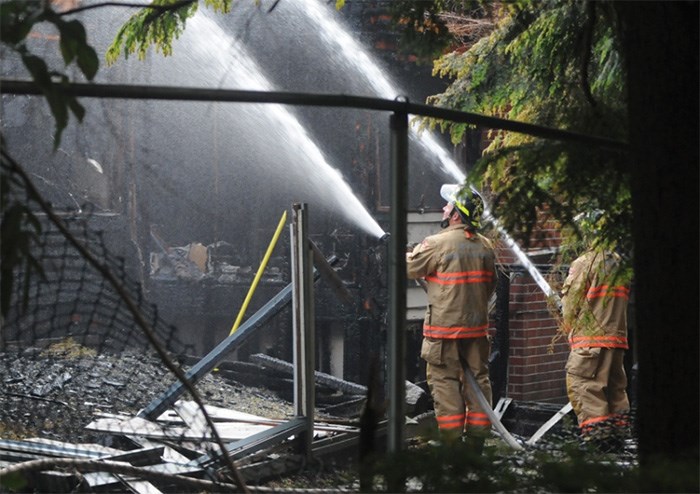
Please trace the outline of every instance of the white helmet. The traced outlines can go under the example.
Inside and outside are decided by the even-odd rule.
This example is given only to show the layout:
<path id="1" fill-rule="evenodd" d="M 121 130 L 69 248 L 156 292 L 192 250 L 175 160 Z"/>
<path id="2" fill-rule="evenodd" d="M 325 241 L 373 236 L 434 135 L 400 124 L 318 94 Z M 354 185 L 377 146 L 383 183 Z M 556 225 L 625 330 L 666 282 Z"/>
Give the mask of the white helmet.
<path id="1" fill-rule="evenodd" d="M 455 184 L 442 184 L 440 191 L 440 195 L 448 202 L 456 207 L 464 223 L 469 227 L 473 229 L 477 229 L 481 228 L 480 221 L 484 208 L 484 203 L 482 198 L 472 187 Z"/>

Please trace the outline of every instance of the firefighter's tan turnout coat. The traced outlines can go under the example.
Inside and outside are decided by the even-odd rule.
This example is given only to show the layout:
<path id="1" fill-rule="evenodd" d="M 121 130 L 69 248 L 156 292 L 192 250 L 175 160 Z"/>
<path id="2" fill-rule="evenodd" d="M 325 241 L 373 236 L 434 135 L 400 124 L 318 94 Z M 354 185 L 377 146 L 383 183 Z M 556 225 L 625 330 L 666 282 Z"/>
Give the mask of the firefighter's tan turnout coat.
<path id="1" fill-rule="evenodd" d="M 489 430 L 490 422 L 484 410 L 479 406 L 475 396 L 463 385 L 463 363 L 469 366 L 486 398 L 490 402 L 492 396 L 488 372 L 489 343 L 487 338 L 489 325 L 488 302 L 497 282 L 494 248 L 484 236 L 469 233 L 462 224 L 449 226 L 436 234 L 426 238 L 407 255 L 407 275 L 409 279 L 423 278 L 426 282 L 428 304 L 424 321 L 421 356 L 427 363 L 426 370 L 428 383 L 433 397 L 437 422 L 441 432 L 460 434 L 464 431 L 474 434 L 483 434 Z"/>
<path id="2" fill-rule="evenodd" d="M 624 351 L 628 348 L 627 321 L 627 309 L 630 289 L 629 280 L 619 269 L 619 255 L 599 250 L 590 250 L 578 258 L 572 263 L 562 289 L 563 329 L 567 333 L 571 351 L 566 365 L 567 377 L 567 392 L 583 433 L 593 430 L 596 425 L 604 421 L 614 424 L 622 420 L 622 414 L 629 410 L 629 402 L 626 392 L 627 380 L 623 365 Z"/>

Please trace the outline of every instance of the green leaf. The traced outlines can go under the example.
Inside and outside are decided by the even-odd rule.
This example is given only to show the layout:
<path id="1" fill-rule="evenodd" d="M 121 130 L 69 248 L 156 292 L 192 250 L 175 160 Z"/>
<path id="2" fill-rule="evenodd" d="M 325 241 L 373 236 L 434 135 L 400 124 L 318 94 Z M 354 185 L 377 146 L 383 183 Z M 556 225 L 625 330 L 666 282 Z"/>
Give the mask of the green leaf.
<path id="1" fill-rule="evenodd" d="M 59 91 L 52 85 L 51 89 L 47 92 L 45 94 L 48 104 L 56 122 L 56 127 L 54 135 L 54 149 L 58 148 L 63 130 L 65 129 L 68 123 L 68 103 L 66 95 L 63 92 Z"/>
<path id="2" fill-rule="evenodd" d="M 31 74 L 35 82 L 44 95 L 56 122 L 56 129 L 54 135 L 54 149 L 58 149 L 62 132 L 68 124 L 68 109 L 71 97 L 65 94 L 52 80 L 46 64 L 42 59 L 33 55 L 24 55 L 22 58 L 25 65 Z M 82 115 L 82 106 L 75 115 Z"/>
<path id="3" fill-rule="evenodd" d="M 120 29 L 107 51 L 107 64 L 113 64 L 122 52 L 125 58 L 134 53 L 141 59 L 145 58 L 148 48 L 152 47 L 165 56 L 172 54 L 172 44 L 180 35 L 184 29 L 186 21 L 197 11 L 198 3 L 194 0 L 191 4 L 172 9 L 144 9 L 131 17 Z M 170 0 L 157 0 L 152 3 L 166 8 L 174 2 Z M 231 8 L 229 1 L 217 4 L 223 9 Z"/>
<path id="4" fill-rule="evenodd" d="M 216 12 L 227 13 L 231 11 L 232 0 L 204 0 L 204 4 L 208 7 L 212 8 Z"/>
<path id="5" fill-rule="evenodd" d="M 78 53 L 79 46 L 86 45 L 86 36 L 83 24 L 76 20 L 65 22 L 59 18 L 54 22 L 60 33 L 60 45 L 65 65 L 69 65 L 74 60 Z"/>
<path id="6" fill-rule="evenodd" d="M 75 98 L 68 96 L 67 99 L 67 103 L 69 107 L 72 112 L 81 123 L 83 119 L 85 114 L 85 109 Z"/>
<path id="7" fill-rule="evenodd" d="M 44 60 L 34 55 L 28 54 L 24 54 L 22 57 L 23 63 L 40 89 L 45 93 L 50 90 L 51 81 L 47 65 Z"/>
<path id="8" fill-rule="evenodd" d="M 72 62 L 76 55 L 77 49 L 78 44 L 76 40 L 65 35 L 61 35 L 59 44 L 62 56 L 65 64 L 68 65 Z"/>
<path id="9" fill-rule="evenodd" d="M 99 59 L 95 50 L 90 46 L 86 44 L 79 44 L 77 51 L 77 63 L 82 72 L 88 80 L 93 80 L 99 68 Z"/>

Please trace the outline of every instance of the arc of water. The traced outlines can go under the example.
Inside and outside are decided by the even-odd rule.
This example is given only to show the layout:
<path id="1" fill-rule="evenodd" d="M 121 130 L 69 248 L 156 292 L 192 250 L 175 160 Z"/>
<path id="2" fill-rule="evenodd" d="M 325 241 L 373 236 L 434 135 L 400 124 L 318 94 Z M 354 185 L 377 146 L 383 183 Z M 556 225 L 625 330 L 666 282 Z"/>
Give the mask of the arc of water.
<path id="1" fill-rule="evenodd" d="M 318 0 L 302 0 L 296 3 L 303 9 L 305 15 L 314 22 L 321 36 L 325 42 L 336 47 L 336 52 L 354 68 L 357 73 L 364 75 L 367 82 L 377 96 L 388 99 L 395 99 L 399 94 L 398 87 L 372 57 L 363 46 L 354 39 L 343 25 L 335 19 L 333 15 L 329 15 L 329 9 Z M 428 153 L 439 160 L 442 170 L 448 175 L 462 182 L 466 177 L 451 157 L 445 147 L 441 145 L 433 135 L 427 132 L 419 132 L 414 125 L 410 127 L 411 137 L 426 149 Z"/>
<path id="2" fill-rule="evenodd" d="M 334 45 L 337 49 L 354 68 L 358 73 L 363 74 L 377 95 L 387 98 L 395 98 L 397 91 L 397 87 L 370 56 L 362 45 L 356 41 L 342 25 L 329 14 L 327 7 L 316 0 L 303 0 L 297 3 L 302 4 L 308 18 L 314 21 L 325 41 Z M 459 183 L 463 183 L 467 177 L 460 169 L 445 148 L 429 132 L 419 132 L 413 125 L 410 129 L 412 136 L 426 151 L 439 160 L 442 171 Z M 487 210 L 485 214 L 493 223 L 509 248 L 510 248 L 547 297 L 553 297 L 559 306 L 561 302 L 557 294 L 516 242 L 502 227 L 496 219 Z"/>
<path id="3" fill-rule="evenodd" d="M 275 122 L 269 127 L 280 134 L 280 140 L 291 144 L 297 156 L 295 160 L 298 166 L 308 165 L 312 171 L 303 177 L 304 184 L 312 185 L 317 195 L 325 198 L 330 203 L 338 203 L 338 210 L 350 220 L 369 233 L 379 238 L 385 235 L 384 231 L 363 205 L 337 169 L 331 165 L 297 118 L 283 105 L 271 104 L 262 106 L 261 113 Z M 223 30 L 205 12 L 201 11 L 189 21 L 188 32 L 193 35 L 191 39 L 192 47 L 198 50 L 198 57 L 225 70 L 229 69 L 234 62 L 241 70 L 235 71 L 235 83 L 242 89 L 273 91 L 273 86 L 255 61 L 248 55 L 244 46 Z M 212 51 L 211 46 L 213 38 L 220 48 Z"/>
<path id="4" fill-rule="evenodd" d="M 557 292 L 551 286 L 511 236 L 505 231 L 496 218 L 485 212 L 484 217 L 488 220 L 492 222 L 500 234 L 504 241 L 535 281 L 546 297 L 551 298 L 559 309 L 561 309 L 561 300 Z"/>

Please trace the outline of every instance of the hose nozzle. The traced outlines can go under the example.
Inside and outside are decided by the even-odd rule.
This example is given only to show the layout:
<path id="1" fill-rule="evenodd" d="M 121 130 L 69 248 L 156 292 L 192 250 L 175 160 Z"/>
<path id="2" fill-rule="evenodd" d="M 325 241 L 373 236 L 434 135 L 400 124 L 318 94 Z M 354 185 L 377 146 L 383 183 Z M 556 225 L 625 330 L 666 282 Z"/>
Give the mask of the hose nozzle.
<path id="1" fill-rule="evenodd" d="M 379 238 L 379 242 L 382 243 L 388 243 L 389 241 L 390 235 L 391 237 L 390 233 L 386 232 Z"/>

